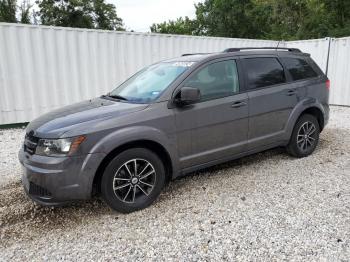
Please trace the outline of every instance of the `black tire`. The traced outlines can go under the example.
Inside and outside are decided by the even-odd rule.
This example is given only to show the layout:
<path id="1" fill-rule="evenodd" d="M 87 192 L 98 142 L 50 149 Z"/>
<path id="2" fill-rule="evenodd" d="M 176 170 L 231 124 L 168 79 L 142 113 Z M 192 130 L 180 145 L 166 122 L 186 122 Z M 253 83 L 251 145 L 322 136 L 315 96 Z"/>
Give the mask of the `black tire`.
<path id="1" fill-rule="evenodd" d="M 107 166 L 104 172 L 101 183 L 101 190 L 102 196 L 107 204 L 113 209 L 122 213 L 128 213 L 143 209 L 149 206 L 156 200 L 165 184 L 165 171 L 163 163 L 157 155 L 148 149 L 140 148 L 133 148 L 125 151 L 116 156 Z M 136 158 L 136 176 L 134 170 L 135 160 Z M 138 177 L 138 184 L 134 183 Z M 148 186 L 153 184 L 153 187 Z M 131 185 L 124 186 L 124 185 L 129 184 Z M 145 176 L 150 173 L 151 175 Z M 152 174 L 152 168 L 154 171 Z"/>
<path id="2" fill-rule="evenodd" d="M 287 152 L 292 156 L 300 158 L 308 156 L 313 153 L 318 143 L 319 139 L 320 129 L 319 124 L 316 118 L 313 115 L 305 114 L 300 117 L 295 125 L 288 145 L 287 146 Z M 309 130 L 305 132 L 305 130 Z"/>

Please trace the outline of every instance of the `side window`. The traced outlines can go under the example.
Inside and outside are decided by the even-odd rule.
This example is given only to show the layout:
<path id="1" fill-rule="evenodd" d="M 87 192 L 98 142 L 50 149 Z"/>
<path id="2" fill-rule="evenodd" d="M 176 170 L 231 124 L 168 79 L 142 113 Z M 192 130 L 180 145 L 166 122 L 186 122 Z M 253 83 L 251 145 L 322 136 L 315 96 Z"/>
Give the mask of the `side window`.
<path id="1" fill-rule="evenodd" d="M 315 77 L 317 76 L 317 74 L 313 69 L 304 59 L 298 58 L 283 58 L 283 62 L 285 63 L 287 69 L 290 73 L 294 81 L 304 79 Z"/>
<path id="2" fill-rule="evenodd" d="M 232 95 L 239 92 L 239 85 L 237 68 L 235 60 L 227 60 L 225 61 L 217 62 L 204 67 L 199 71 L 193 74 L 190 78 L 185 81 L 184 86 L 195 87 L 199 89 L 201 93 L 201 100 L 204 101 L 224 97 Z"/>
<path id="3" fill-rule="evenodd" d="M 243 60 L 248 80 L 248 88 L 251 89 L 260 88 L 278 84 L 285 83 L 286 81 L 283 67 L 280 63 L 276 58 L 247 58 Z"/>

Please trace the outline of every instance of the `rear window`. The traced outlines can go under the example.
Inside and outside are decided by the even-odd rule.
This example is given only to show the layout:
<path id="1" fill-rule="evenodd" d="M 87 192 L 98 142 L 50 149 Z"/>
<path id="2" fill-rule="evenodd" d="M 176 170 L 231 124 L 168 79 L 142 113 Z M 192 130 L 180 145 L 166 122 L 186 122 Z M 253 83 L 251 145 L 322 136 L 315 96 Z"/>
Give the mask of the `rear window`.
<path id="1" fill-rule="evenodd" d="M 246 58 L 248 59 L 243 59 L 243 61 L 248 80 L 248 85 L 249 89 L 253 89 L 265 87 L 284 83 L 286 82 L 283 68 L 279 61 L 275 58 Z"/>
<path id="2" fill-rule="evenodd" d="M 317 77 L 318 75 L 314 70 L 304 59 L 298 58 L 283 58 L 283 62 L 284 62 L 287 69 L 291 75 L 294 81 L 299 80 L 310 78 Z"/>

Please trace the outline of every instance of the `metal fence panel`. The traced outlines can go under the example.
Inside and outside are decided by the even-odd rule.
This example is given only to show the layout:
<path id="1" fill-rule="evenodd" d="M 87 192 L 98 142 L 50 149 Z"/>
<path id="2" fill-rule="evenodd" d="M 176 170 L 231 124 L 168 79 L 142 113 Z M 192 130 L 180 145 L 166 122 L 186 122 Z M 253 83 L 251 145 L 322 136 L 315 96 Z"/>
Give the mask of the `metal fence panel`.
<path id="1" fill-rule="evenodd" d="M 330 50 L 329 69 L 329 77 L 331 81 L 331 85 L 330 102 L 337 105 L 345 105 L 350 106 L 350 37 L 345 37 L 347 38 L 332 39 L 332 42 Z"/>
<path id="2" fill-rule="evenodd" d="M 0 23 L 0 124 L 27 122 L 40 115 L 53 109 L 79 101 L 101 95 L 111 90 L 119 83 L 143 67 L 158 61 L 178 56 L 184 53 L 203 52 L 217 52 L 229 47 L 244 47 L 276 46 L 277 42 L 273 41 L 223 38 L 186 36 L 140 33 L 120 32 L 39 26 Z"/>

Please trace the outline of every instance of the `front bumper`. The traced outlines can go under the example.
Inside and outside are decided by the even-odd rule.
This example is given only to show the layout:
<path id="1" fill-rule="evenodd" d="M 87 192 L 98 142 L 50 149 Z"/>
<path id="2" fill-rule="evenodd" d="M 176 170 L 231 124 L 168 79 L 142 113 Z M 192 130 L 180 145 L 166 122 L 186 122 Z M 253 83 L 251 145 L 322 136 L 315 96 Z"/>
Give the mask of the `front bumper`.
<path id="1" fill-rule="evenodd" d="M 40 204 L 45 205 L 59 205 L 74 200 L 82 200 L 91 198 L 93 181 L 97 168 L 105 156 L 103 153 L 88 154 L 84 155 L 67 157 L 50 157 L 35 155 L 31 155 L 24 151 L 22 146 L 19 152 L 19 160 L 22 165 L 23 172 L 22 177 L 22 182 L 25 191 L 31 199 Z"/>

